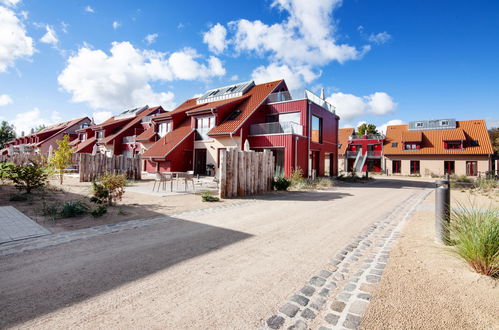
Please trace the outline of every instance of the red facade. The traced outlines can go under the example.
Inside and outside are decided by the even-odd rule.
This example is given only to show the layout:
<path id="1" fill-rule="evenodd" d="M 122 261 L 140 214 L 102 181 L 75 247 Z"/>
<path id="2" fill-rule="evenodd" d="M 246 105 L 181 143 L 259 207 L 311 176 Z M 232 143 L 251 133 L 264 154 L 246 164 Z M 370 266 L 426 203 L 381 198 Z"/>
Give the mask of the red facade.
<path id="1" fill-rule="evenodd" d="M 362 172 L 368 171 L 371 172 L 382 172 L 382 165 L 383 143 L 384 140 L 382 136 L 375 135 L 357 136 L 354 135 L 350 137 L 346 151 L 347 165 L 347 171 L 352 171 L 358 151 L 361 152 L 364 157 L 367 157 L 366 161 L 362 169 Z"/>

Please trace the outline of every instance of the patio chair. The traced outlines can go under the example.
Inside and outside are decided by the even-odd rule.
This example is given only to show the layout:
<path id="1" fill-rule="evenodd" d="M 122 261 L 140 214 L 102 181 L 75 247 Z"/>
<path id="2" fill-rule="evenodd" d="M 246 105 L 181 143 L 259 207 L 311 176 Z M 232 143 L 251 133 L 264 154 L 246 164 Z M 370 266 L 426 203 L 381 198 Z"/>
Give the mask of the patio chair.
<path id="1" fill-rule="evenodd" d="M 155 179 L 153 187 L 153 192 L 155 189 L 157 183 L 157 190 L 159 193 L 159 189 L 161 185 L 164 191 L 165 189 L 166 191 L 166 183 L 167 181 L 171 181 L 171 176 L 169 177 L 163 173 L 157 172 L 155 174 Z"/>

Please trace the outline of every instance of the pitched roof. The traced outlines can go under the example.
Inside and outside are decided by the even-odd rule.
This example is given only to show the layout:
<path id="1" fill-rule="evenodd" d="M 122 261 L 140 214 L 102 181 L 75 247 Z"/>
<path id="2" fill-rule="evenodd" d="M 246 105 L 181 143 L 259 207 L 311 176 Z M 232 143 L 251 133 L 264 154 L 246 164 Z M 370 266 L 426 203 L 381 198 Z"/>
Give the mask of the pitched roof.
<path id="1" fill-rule="evenodd" d="M 190 135 L 194 133 L 194 129 L 190 126 L 190 120 L 184 120 L 181 125 L 172 131 L 168 133 L 160 139 L 153 145 L 147 150 L 143 153 L 142 158 L 164 158 L 172 151 L 186 138 Z"/>
<path id="2" fill-rule="evenodd" d="M 234 119 L 230 120 L 226 120 L 216 127 L 215 127 L 209 131 L 208 135 L 221 135 L 235 133 L 242 125 L 258 108 L 283 80 L 279 80 L 277 81 L 260 84 L 253 87 L 244 95 L 249 97 L 242 102 L 238 108 L 242 112 Z"/>
<path id="3" fill-rule="evenodd" d="M 166 118 L 170 117 L 172 115 L 194 109 L 203 105 L 204 104 L 197 105 L 196 102 L 196 98 L 192 98 L 187 100 L 183 103 L 178 106 L 173 110 L 156 116 L 152 120 L 157 119 Z"/>
<path id="4" fill-rule="evenodd" d="M 387 127 L 386 137 L 383 149 L 385 155 L 396 154 L 410 155 L 417 154 L 462 154 L 493 154 L 492 146 L 484 120 L 470 120 L 466 121 L 456 121 L 457 129 L 439 130 L 437 129 L 420 131 L 422 135 L 421 149 L 411 150 L 404 150 L 403 141 L 403 136 L 408 133 L 408 125 L 392 125 Z M 465 140 L 464 149 L 444 149 L 444 141 L 451 141 L 454 140 Z M 472 146 L 471 144 L 472 139 L 478 141 L 478 146 Z M 398 142 L 395 148 L 391 143 Z"/>
<path id="5" fill-rule="evenodd" d="M 421 142 L 422 140 L 422 131 L 403 131 L 402 133 L 402 137 L 401 137 L 403 142 Z"/>
<path id="6" fill-rule="evenodd" d="M 155 107 L 149 108 L 142 112 L 136 116 L 117 132 L 116 133 L 104 138 L 98 142 L 100 143 L 98 144 L 106 144 L 110 143 L 117 137 L 121 135 L 128 129 L 141 121 L 143 117 L 149 115 L 153 112 L 160 108 L 160 106 Z"/>
<path id="7" fill-rule="evenodd" d="M 340 145 L 340 147 L 337 154 L 341 155 L 345 154 L 347 147 L 348 147 L 349 137 L 353 135 L 354 131 L 354 128 L 340 128 L 338 131 L 338 142 Z"/>
<path id="8" fill-rule="evenodd" d="M 249 96 L 248 94 L 237 97 L 223 100 L 222 100 L 201 104 L 197 107 L 186 111 L 188 114 L 191 113 L 203 111 L 213 109 L 215 109 L 222 106 L 227 105 L 234 103 L 240 102 L 248 98 Z"/>
<path id="9" fill-rule="evenodd" d="M 89 138 L 82 142 L 77 145 L 76 153 L 80 152 L 86 148 L 92 145 L 96 142 L 96 136 Z"/>
<path id="10" fill-rule="evenodd" d="M 154 126 L 151 125 L 150 127 L 136 137 L 136 141 L 147 141 L 154 137 L 156 134 L 154 127 Z"/>
<path id="11" fill-rule="evenodd" d="M 38 132 L 28 135 L 29 136 L 43 134 L 56 131 L 60 131 L 64 129 L 66 129 L 70 127 L 87 118 L 89 117 L 81 117 L 79 118 L 74 119 L 64 122 L 55 124 L 47 127 Z"/>

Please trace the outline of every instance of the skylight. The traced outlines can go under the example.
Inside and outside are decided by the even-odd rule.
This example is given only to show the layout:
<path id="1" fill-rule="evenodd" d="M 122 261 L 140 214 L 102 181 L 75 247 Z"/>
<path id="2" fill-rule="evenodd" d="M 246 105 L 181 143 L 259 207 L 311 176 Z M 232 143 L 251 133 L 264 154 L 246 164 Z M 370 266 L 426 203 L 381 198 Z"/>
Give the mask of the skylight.
<path id="1" fill-rule="evenodd" d="M 210 102 L 216 101 L 238 97 L 243 95 L 255 85 L 253 80 L 247 82 L 239 83 L 237 84 L 209 90 L 205 92 L 202 96 L 197 99 L 196 104 L 202 104 Z"/>
<path id="2" fill-rule="evenodd" d="M 125 111 L 114 117 L 116 118 L 114 119 L 118 119 L 131 118 L 136 116 L 150 107 L 147 104 L 143 107 L 141 108 L 136 108 L 128 110 Z"/>

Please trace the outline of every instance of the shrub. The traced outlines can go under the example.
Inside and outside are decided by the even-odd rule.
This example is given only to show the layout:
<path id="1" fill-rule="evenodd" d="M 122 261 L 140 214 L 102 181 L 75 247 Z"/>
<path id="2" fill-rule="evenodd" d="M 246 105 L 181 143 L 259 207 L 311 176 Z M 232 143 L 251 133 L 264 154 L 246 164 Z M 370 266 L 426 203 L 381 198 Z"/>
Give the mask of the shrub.
<path id="1" fill-rule="evenodd" d="M 59 213 L 61 217 L 65 218 L 74 217 L 84 214 L 88 212 L 89 208 L 87 205 L 80 201 L 69 201 L 62 204 L 61 209 Z"/>
<path id="2" fill-rule="evenodd" d="M 96 218 L 100 217 L 107 213 L 107 207 L 103 205 L 98 205 L 97 207 L 90 212 L 93 217 Z"/>
<path id="3" fill-rule="evenodd" d="M 14 165 L 13 163 L 7 162 L 3 162 L 5 163 L 0 163 L 0 181 L 3 185 L 4 181 L 9 180 L 10 176 L 11 176 L 11 172 Z"/>
<path id="4" fill-rule="evenodd" d="M 211 192 L 204 192 L 201 196 L 203 202 L 216 202 L 220 201 L 220 198 L 211 194 Z"/>
<path id="5" fill-rule="evenodd" d="M 298 167 L 292 173 L 290 177 L 290 179 L 292 183 L 292 185 L 297 185 L 305 181 L 303 174 L 303 170 L 302 169 Z"/>
<path id="6" fill-rule="evenodd" d="M 111 205 L 117 201 L 122 199 L 123 194 L 125 193 L 126 177 L 125 175 L 113 174 L 105 174 L 99 178 L 99 182 L 94 182 L 93 185 L 94 196 L 90 199 L 93 201 L 100 204 L 105 202 L 109 205 Z"/>
<path id="7" fill-rule="evenodd" d="M 28 196 L 25 194 L 11 194 L 9 198 L 10 201 L 26 201 L 28 200 Z"/>
<path id="8" fill-rule="evenodd" d="M 72 155 L 74 151 L 70 144 L 69 135 L 64 135 L 63 140 L 57 140 L 58 147 L 50 158 L 48 163 L 55 169 L 59 176 L 60 184 L 63 185 L 63 176 L 65 169 L 72 165 Z"/>
<path id="9" fill-rule="evenodd" d="M 48 174 L 46 168 L 39 163 L 34 161 L 32 161 L 25 165 L 13 165 L 10 171 L 9 179 L 13 181 L 16 187 L 20 190 L 24 190 L 28 194 L 30 194 L 32 190 L 45 188 L 46 187 Z"/>
<path id="10" fill-rule="evenodd" d="M 474 183 L 475 188 L 478 189 L 486 191 L 492 190 L 496 188 L 498 188 L 498 180 L 497 180 L 493 178 L 477 178 Z"/>
<path id="11" fill-rule="evenodd" d="M 450 233 L 451 241 L 454 245 L 456 253 L 460 256 L 477 272 L 485 275 L 497 277 L 499 274 L 499 209 L 495 209 L 491 208 L 483 210 L 470 207 L 469 208 L 460 206 L 457 210 L 451 213 Z"/>
<path id="12" fill-rule="evenodd" d="M 48 203 L 43 203 L 42 208 L 42 215 L 50 217 L 50 218 L 54 222 L 59 215 L 60 203 L 54 203 L 46 204 Z"/>
<path id="13" fill-rule="evenodd" d="M 288 179 L 284 177 L 278 177 L 273 180 L 273 187 L 277 190 L 284 191 L 288 189 L 291 185 L 291 180 Z"/>
<path id="14" fill-rule="evenodd" d="M 459 182 L 463 182 L 472 183 L 473 181 L 473 180 L 465 175 L 456 175 L 454 174 L 450 176 L 450 180 L 452 181 Z"/>

